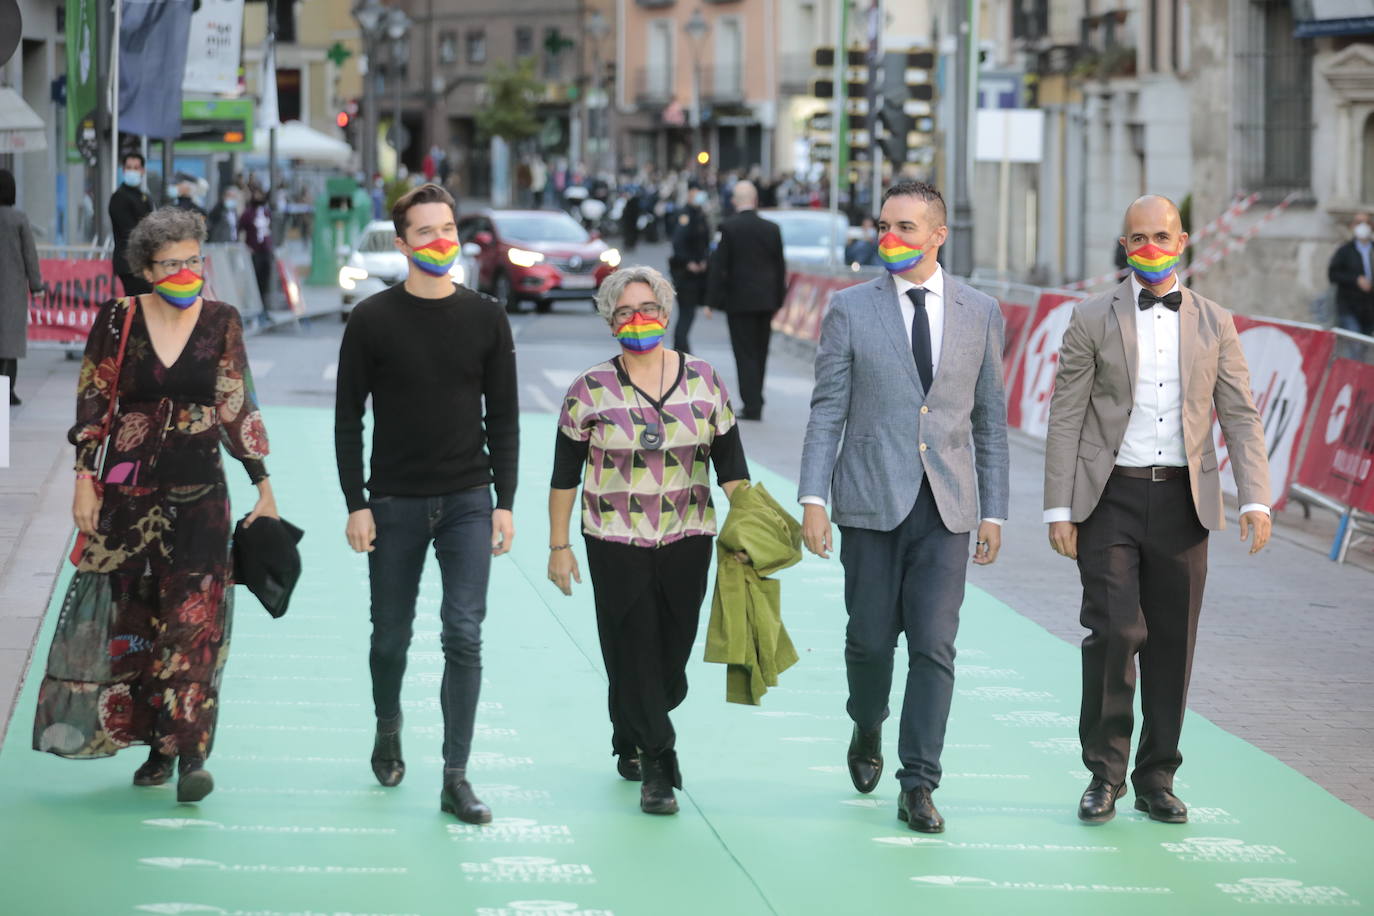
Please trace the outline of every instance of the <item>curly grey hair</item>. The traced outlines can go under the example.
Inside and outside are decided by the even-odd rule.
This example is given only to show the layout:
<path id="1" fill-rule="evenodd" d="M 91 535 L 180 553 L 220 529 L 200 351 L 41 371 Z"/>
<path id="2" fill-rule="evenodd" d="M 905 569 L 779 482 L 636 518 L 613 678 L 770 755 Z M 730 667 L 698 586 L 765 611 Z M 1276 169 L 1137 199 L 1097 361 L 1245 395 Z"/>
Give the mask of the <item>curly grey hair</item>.
<path id="1" fill-rule="evenodd" d="M 125 255 L 131 271 L 140 275 L 151 268 L 158 252 L 169 245 L 184 241 L 194 241 L 203 244 L 206 237 L 205 221 L 197 212 L 171 207 L 167 207 L 154 211 L 143 218 L 130 234 Z"/>
<path id="2" fill-rule="evenodd" d="M 621 297 L 628 286 L 634 283 L 645 283 L 651 288 L 654 298 L 664 310 L 665 324 L 670 320 L 675 309 L 676 299 L 675 292 L 670 282 L 656 269 L 645 266 L 630 266 L 617 269 L 603 282 L 596 295 L 596 305 L 598 312 L 609 325 L 613 323 L 613 314 Z"/>

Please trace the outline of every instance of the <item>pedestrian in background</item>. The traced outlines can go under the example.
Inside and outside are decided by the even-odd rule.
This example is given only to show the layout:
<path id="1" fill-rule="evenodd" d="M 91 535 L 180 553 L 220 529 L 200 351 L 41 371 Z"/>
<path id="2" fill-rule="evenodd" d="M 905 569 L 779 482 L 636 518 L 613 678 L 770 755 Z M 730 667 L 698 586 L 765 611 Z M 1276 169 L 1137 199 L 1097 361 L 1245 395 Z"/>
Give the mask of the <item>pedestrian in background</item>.
<path id="1" fill-rule="evenodd" d="M 152 289 L 144 278 L 130 268 L 125 255 L 130 235 L 141 220 L 153 210 L 151 199 L 143 187 L 145 177 L 145 159 L 139 152 L 129 152 L 123 157 L 121 183 L 109 199 L 108 210 L 111 221 L 113 241 L 112 265 L 123 286 L 124 294 L 130 296 L 151 293 Z"/>
<path id="2" fill-rule="evenodd" d="M 184 210 L 196 213 L 205 219 L 207 213 L 196 201 L 195 196 L 197 189 L 197 182 L 194 177 L 184 173 L 176 175 L 176 197 L 172 202 L 171 206 Z"/>
<path id="3" fill-rule="evenodd" d="M 272 269 L 274 260 L 274 247 L 272 231 L 272 211 L 268 204 L 268 195 L 261 187 L 250 186 L 250 203 L 239 218 L 239 232 L 241 238 L 250 250 L 256 280 L 264 310 L 269 307 Z"/>
<path id="4" fill-rule="evenodd" d="M 859 238 L 853 240 L 845 248 L 844 257 L 845 263 L 849 265 L 856 264 L 866 266 L 878 265 L 882 263 L 878 256 L 878 239 L 875 221 L 871 216 L 864 216 L 861 221 Z"/>
<path id="5" fill-rule="evenodd" d="M 710 226 L 705 210 L 710 200 L 710 193 L 700 186 L 693 186 L 689 193 L 686 205 L 677 212 L 670 238 L 672 245 L 669 267 L 677 298 L 673 345 L 678 352 L 690 353 L 689 335 L 697 308 L 705 303 L 710 249 Z"/>
<path id="6" fill-rule="evenodd" d="M 25 214 L 16 208 L 17 192 L 14 176 L 9 170 L 0 169 L 0 374 L 9 377 L 9 406 L 17 406 L 22 403 L 15 391 L 18 361 L 26 356 L 28 307 L 28 293 L 42 296 L 44 291 L 33 232 Z"/>
<path id="7" fill-rule="evenodd" d="M 621 354 L 583 372 L 569 387 L 558 423 L 549 504 L 550 529 L 548 577 L 567 596 L 581 577 L 568 532 L 580 482 L 583 488 L 581 526 L 595 599 L 598 630 L 608 680 L 612 751 L 622 778 L 641 781 L 640 808 L 647 814 L 674 814 L 679 809 L 672 789 L 683 787 L 670 714 L 687 695 L 686 667 L 697 632 L 717 528 L 709 478 L 708 457 L 727 496 L 749 475 L 729 395 L 715 370 L 707 362 L 662 346 L 667 326 L 673 318 L 674 292 L 659 272 L 647 267 L 627 267 L 612 273 L 597 292 L 596 305 L 621 347 Z"/>
<path id="8" fill-rule="evenodd" d="M 178 769 L 177 801 L 196 802 L 215 786 L 205 764 L 215 741 L 220 686 L 231 626 L 230 504 L 220 453 L 221 445 L 242 464 L 259 495 L 244 524 L 279 515 L 264 461 L 269 448 L 253 385 L 237 307 L 202 298 L 204 221 L 195 214 L 168 207 L 147 216 L 128 238 L 128 263 L 155 292 L 104 303 L 92 322 L 77 389 L 76 420 L 68 435 L 76 450 L 73 520 L 87 538 L 67 594 L 39 696 L 33 734 L 35 750 L 78 759 L 106 757 L 130 745 L 147 744 L 150 754 L 133 776 L 135 786 L 161 786 Z"/>
<path id="9" fill-rule="evenodd" d="M 241 191 L 235 184 L 227 184 L 220 189 L 220 199 L 211 210 L 208 219 L 208 241 L 212 243 L 234 242 L 238 240 L 238 223 Z"/>
<path id="10" fill-rule="evenodd" d="M 757 214 L 757 192 L 751 181 L 734 181 L 731 197 L 736 214 L 720 224 L 720 241 L 710 259 L 707 306 L 725 311 L 736 364 L 741 405 L 740 419 L 761 421 L 764 402 L 763 389 L 773 316 L 781 308 L 786 293 L 787 275 L 781 232 L 776 224 Z"/>
<path id="11" fill-rule="evenodd" d="M 1371 250 L 1374 246 L 1374 226 L 1369 213 L 1359 212 L 1353 216 L 1352 225 L 1353 239 L 1340 246 L 1332 256 L 1328 269 L 1329 281 L 1336 286 L 1336 327 L 1365 335 L 1374 335 L 1374 275 L 1371 269 Z"/>

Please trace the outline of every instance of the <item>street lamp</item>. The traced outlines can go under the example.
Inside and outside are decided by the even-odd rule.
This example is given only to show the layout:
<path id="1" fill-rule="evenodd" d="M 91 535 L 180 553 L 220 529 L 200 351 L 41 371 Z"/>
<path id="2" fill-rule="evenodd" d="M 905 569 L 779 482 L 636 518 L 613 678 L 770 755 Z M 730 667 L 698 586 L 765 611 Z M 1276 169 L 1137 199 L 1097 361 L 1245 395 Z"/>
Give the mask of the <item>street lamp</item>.
<path id="1" fill-rule="evenodd" d="M 610 27 L 601 9 L 592 9 L 583 29 L 591 40 L 593 59 L 593 90 L 585 99 L 588 113 L 588 133 L 596 142 L 598 171 L 604 174 L 615 164 L 606 162 L 609 151 L 608 101 L 605 95 L 600 49 L 602 40 L 609 34 Z"/>
<path id="2" fill-rule="evenodd" d="M 371 183 L 373 175 L 378 172 L 377 163 L 376 139 L 378 124 L 375 85 L 375 76 L 373 71 L 377 32 L 382 19 L 387 13 L 387 8 L 376 0 L 367 0 L 352 8 L 352 15 L 359 25 L 364 49 L 363 60 L 360 65 L 364 96 L 363 103 L 362 148 L 363 168 L 366 183 Z"/>
<path id="3" fill-rule="evenodd" d="M 392 7 L 386 16 L 385 31 L 391 42 L 391 74 L 394 84 L 394 113 L 392 133 L 392 143 L 396 156 L 396 168 L 393 177 L 399 177 L 402 150 L 405 146 L 402 119 L 402 88 L 401 65 L 406 55 L 407 47 L 406 36 L 412 24 L 409 18 L 403 10 Z"/>
<path id="4" fill-rule="evenodd" d="M 703 151 L 701 115 L 701 87 L 700 68 L 701 46 L 711 29 L 699 7 L 694 10 L 683 28 L 691 43 L 693 58 L 693 67 L 692 120 L 694 131 L 694 143 L 698 154 Z"/>

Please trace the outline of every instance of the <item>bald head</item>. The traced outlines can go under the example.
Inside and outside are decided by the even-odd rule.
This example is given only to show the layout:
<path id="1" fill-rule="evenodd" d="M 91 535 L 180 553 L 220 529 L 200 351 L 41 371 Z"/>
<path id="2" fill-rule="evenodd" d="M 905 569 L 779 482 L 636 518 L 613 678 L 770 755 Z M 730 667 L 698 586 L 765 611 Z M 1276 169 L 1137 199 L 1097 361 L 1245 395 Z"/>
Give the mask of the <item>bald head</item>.
<path id="1" fill-rule="evenodd" d="M 737 210 L 750 209 L 756 208 L 758 203 L 758 191 L 754 184 L 747 180 L 740 180 L 735 183 L 732 190 L 732 202 Z"/>
<path id="2" fill-rule="evenodd" d="M 1177 234 L 1182 232 L 1181 216 L 1178 208 L 1170 198 L 1159 195 L 1145 195 L 1135 200 L 1127 209 L 1123 222 L 1123 236 L 1129 239 L 1132 233 L 1133 221 L 1153 224 L 1168 223 Z"/>

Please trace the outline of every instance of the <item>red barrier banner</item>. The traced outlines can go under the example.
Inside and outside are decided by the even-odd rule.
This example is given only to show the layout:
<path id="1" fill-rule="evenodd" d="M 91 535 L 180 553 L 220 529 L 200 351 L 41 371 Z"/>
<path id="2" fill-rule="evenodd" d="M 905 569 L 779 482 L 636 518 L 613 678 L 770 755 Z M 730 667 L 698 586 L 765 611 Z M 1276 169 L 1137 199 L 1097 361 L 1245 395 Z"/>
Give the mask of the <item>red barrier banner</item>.
<path id="1" fill-rule="evenodd" d="M 1057 368 L 1058 354 L 1074 308 L 1081 297 L 1062 293 L 1042 293 L 1029 320 L 1021 359 L 1007 382 L 1008 423 L 1013 426 L 1043 439 L 1047 435 L 1050 400 Z"/>
<path id="2" fill-rule="evenodd" d="M 1288 488 L 1296 473 L 1296 454 L 1305 420 L 1333 352 L 1335 337 L 1330 331 L 1255 319 L 1235 314 L 1234 319 L 1250 373 L 1252 394 L 1263 423 L 1270 468 L 1270 480 L 1275 509 L 1283 506 Z M 1219 423 L 1214 425 L 1213 433 L 1224 490 L 1229 493 L 1237 492 Z"/>
<path id="3" fill-rule="evenodd" d="M 1338 358 L 1332 367 L 1321 402 L 1314 413 L 1305 456 L 1298 477 L 1298 482 L 1340 502 L 1366 512 L 1374 513 L 1374 365 Z"/>
<path id="4" fill-rule="evenodd" d="M 46 294 L 40 298 L 29 297 L 28 340 L 67 343 L 84 343 L 99 304 L 124 294 L 122 285 L 115 275 L 110 260 L 74 260 L 40 259 L 40 267 Z"/>
<path id="5" fill-rule="evenodd" d="M 1023 349 L 1024 338 L 1028 331 L 1033 311 L 1032 307 L 1028 305 L 1008 302 L 999 300 L 999 304 L 1004 320 L 1004 384 L 1010 386 Z"/>
<path id="6" fill-rule="evenodd" d="M 864 282 L 866 278 L 828 277 L 797 272 L 789 275 L 790 281 L 782 308 L 776 313 L 772 323 L 773 329 L 801 340 L 814 342 L 819 340 L 823 318 L 832 295 L 839 290 Z"/>

